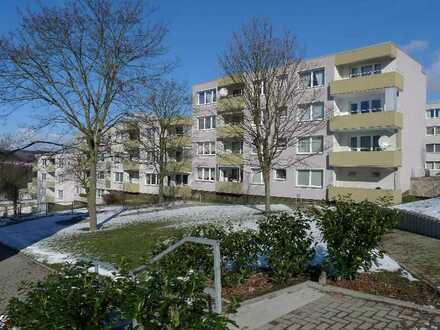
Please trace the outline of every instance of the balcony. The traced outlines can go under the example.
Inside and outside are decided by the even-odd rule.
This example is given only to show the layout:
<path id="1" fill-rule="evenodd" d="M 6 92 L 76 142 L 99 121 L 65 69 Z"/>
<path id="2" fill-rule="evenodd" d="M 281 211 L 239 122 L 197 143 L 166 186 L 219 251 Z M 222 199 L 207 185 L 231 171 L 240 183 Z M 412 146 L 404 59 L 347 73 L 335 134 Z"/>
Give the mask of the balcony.
<path id="1" fill-rule="evenodd" d="M 239 195 L 244 193 L 244 184 L 240 182 L 216 182 L 216 189 L 215 187 L 216 192 L 221 193 L 233 194 L 237 194 Z"/>
<path id="2" fill-rule="evenodd" d="M 123 185 L 123 189 L 125 192 L 132 193 L 139 193 L 139 183 L 130 183 L 124 182 Z"/>
<path id="3" fill-rule="evenodd" d="M 233 96 L 229 97 L 224 97 L 218 100 L 217 104 L 218 112 L 240 112 L 244 109 L 246 104 L 244 98 L 241 96 Z"/>
<path id="4" fill-rule="evenodd" d="M 244 159 L 243 154 L 235 153 L 221 153 L 217 154 L 217 164 L 220 166 L 239 166 L 243 165 L 244 161 Z"/>
<path id="5" fill-rule="evenodd" d="M 345 198 L 348 196 L 353 200 L 359 202 L 365 200 L 372 202 L 376 202 L 382 200 L 380 199 L 386 198 L 390 203 L 395 204 L 400 204 L 402 199 L 402 195 L 399 190 L 377 189 L 356 188 L 346 187 L 340 187 L 328 186 L 328 200 L 334 200 L 338 198 Z"/>
<path id="6" fill-rule="evenodd" d="M 167 142 L 170 147 L 174 148 L 183 147 L 181 148 L 185 147 L 189 148 L 192 147 L 192 141 L 191 136 L 183 135 L 170 135 Z"/>
<path id="7" fill-rule="evenodd" d="M 389 168 L 400 167 L 402 162 L 401 151 L 373 151 L 359 152 L 353 151 L 331 152 L 329 156 L 329 165 L 333 167 L 372 167 Z"/>
<path id="8" fill-rule="evenodd" d="M 191 198 L 192 194 L 192 190 L 190 186 L 165 186 L 164 189 L 164 195 L 168 197 L 176 197 L 184 199 L 188 199 Z"/>
<path id="9" fill-rule="evenodd" d="M 364 130 L 373 129 L 401 129 L 403 126 L 403 114 L 399 112 L 393 111 L 388 111 L 384 112 L 376 112 L 360 114 L 339 116 L 333 116 L 330 120 L 330 130 L 335 132 L 342 131 Z"/>
<path id="10" fill-rule="evenodd" d="M 169 173 L 191 173 L 192 171 L 192 163 L 190 160 L 186 160 L 184 161 L 178 161 L 180 162 L 174 161 L 168 161 L 166 168 Z"/>
<path id="11" fill-rule="evenodd" d="M 52 173 L 54 173 L 56 169 L 55 164 L 48 164 L 46 167 L 47 172 Z"/>
<path id="12" fill-rule="evenodd" d="M 244 132 L 242 128 L 237 125 L 226 125 L 223 127 L 218 127 L 216 130 L 217 137 L 218 139 L 231 138 L 242 137 Z"/>
<path id="13" fill-rule="evenodd" d="M 333 95 L 347 94 L 359 92 L 363 92 L 371 90 L 382 89 L 390 87 L 395 87 L 403 90 L 404 81 L 403 77 L 400 73 L 396 72 L 386 72 L 388 73 L 373 74 L 371 75 L 339 80 L 335 80 L 330 83 L 330 94 Z"/>
<path id="14" fill-rule="evenodd" d="M 46 195 L 46 203 L 54 203 L 55 201 L 55 200 L 54 196 L 48 195 Z"/>
<path id="15" fill-rule="evenodd" d="M 123 166 L 124 171 L 132 172 L 136 172 L 139 171 L 139 162 L 134 160 L 124 160 L 122 164 Z"/>
<path id="16" fill-rule="evenodd" d="M 342 53 L 335 55 L 335 66 L 345 65 L 362 62 L 370 61 L 376 59 L 392 59 L 396 58 L 397 52 L 397 47 L 392 43 L 387 43 L 373 46 L 354 50 Z"/>
<path id="17" fill-rule="evenodd" d="M 111 180 L 109 179 L 105 179 L 105 187 L 106 189 L 110 189 L 111 187 Z"/>

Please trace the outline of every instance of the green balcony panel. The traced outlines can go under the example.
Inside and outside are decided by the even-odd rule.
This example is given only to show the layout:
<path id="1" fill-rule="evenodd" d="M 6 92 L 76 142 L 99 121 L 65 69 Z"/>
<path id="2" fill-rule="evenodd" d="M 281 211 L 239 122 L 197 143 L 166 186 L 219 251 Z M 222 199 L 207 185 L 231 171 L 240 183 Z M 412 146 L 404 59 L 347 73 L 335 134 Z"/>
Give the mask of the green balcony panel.
<path id="1" fill-rule="evenodd" d="M 244 159 L 243 154 L 225 153 L 221 153 L 217 154 L 217 164 L 221 166 L 226 166 L 231 165 L 236 166 L 240 166 L 244 164 Z"/>
<path id="2" fill-rule="evenodd" d="M 328 200 L 334 200 L 340 198 L 345 198 L 350 197 L 352 200 L 360 202 L 360 201 L 367 200 L 373 202 L 377 202 L 384 198 L 388 199 L 392 204 L 400 204 L 402 200 L 402 194 L 400 190 L 378 189 L 357 188 L 345 187 L 340 187 L 328 186 Z"/>
<path id="3" fill-rule="evenodd" d="M 123 165 L 124 172 L 125 171 L 129 171 L 134 172 L 139 171 L 139 163 L 138 161 L 130 160 L 124 160 L 122 165 Z"/>
<path id="4" fill-rule="evenodd" d="M 217 85 L 218 83 L 219 88 L 228 86 L 233 85 L 241 84 L 242 80 L 241 76 L 236 75 L 235 77 L 227 76 L 223 77 L 217 80 Z"/>
<path id="5" fill-rule="evenodd" d="M 218 111 L 221 112 L 239 112 L 243 111 L 246 105 L 244 98 L 241 96 L 236 96 L 234 97 L 225 97 L 220 99 L 217 103 Z"/>
<path id="6" fill-rule="evenodd" d="M 139 183 L 129 183 L 125 182 L 127 183 L 123 183 L 123 189 L 125 192 L 132 193 L 139 193 Z"/>
<path id="7" fill-rule="evenodd" d="M 170 148 L 176 148 L 180 147 L 185 148 L 185 147 L 188 148 L 192 147 L 192 141 L 191 136 L 182 135 L 184 136 L 176 135 L 172 135 L 167 138 L 167 143 Z"/>
<path id="8" fill-rule="evenodd" d="M 190 199 L 192 195 L 192 190 L 190 186 L 176 186 L 178 187 L 170 186 L 164 186 L 164 195 L 168 197 L 176 197 L 186 199 Z"/>
<path id="9" fill-rule="evenodd" d="M 335 80 L 330 83 L 330 95 L 348 94 L 367 91 L 371 90 L 382 89 L 390 87 L 396 87 L 403 91 L 404 81 L 403 76 L 397 72 L 386 72 L 388 73 L 375 74 L 371 75 L 339 80 Z"/>
<path id="10" fill-rule="evenodd" d="M 46 168 L 47 172 L 52 173 L 54 173 L 56 169 L 55 164 L 50 164 L 46 166 Z"/>
<path id="11" fill-rule="evenodd" d="M 46 202 L 49 203 L 54 203 L 55 201 L 55 200 L 54 196 L 50 195 L 51 196 L 47 195 L 46 196 Z"/>
<path id="12" fill-rule="evenodd" d="M 341 53 L 335 55 L 335 64 L 336 66 L 352 64 L 356 63 L 369 61 L 377 59 L 392 59 L 396 58 L 397 54 L 397 47 L 392 43 L 386 43 L 378 45 L 357 49 L 356 49 Z"/>
<path id="13" fill-rule="evenodd" d="M 335 167 L 372 167 L 389 168 L 400 167 L 402 162 L 401 151 L 377 151 L 365 152 L 345 151 L 340 152 L 331 152 L 329 156 L 329 162 L 330 166 Z"/>
<path id="14" fill-rule="evenodd" d="M 169 173 L 191 173 L 192 171 L 192 162 L 189 160 L 180 162 L 172 161 L 168 161 L 166 168 Z"/>
<path id="15" fill-rule="evenodd" d="M 361 114 L 338 116 L 333 116 L 330 120 L 330 131 L 351 131 L 355 130 L 376 129 L 401 129 L 403 126 L 403 115 L 401 112 L 391 111 L 384 112 L 378 112 Z"/>
<path id="16" fill-rule="evenodd" d="M 46 180 L 46 188 L 53 189 L 55 189 L 55 181 L 53 180 Z"/>
<path id="17" fill-rule="evenodd" d="M 236 125 L 227 125 L 223 127 L 219 127 L 216 129 L 217 137 L 218 139 L 231 138 L 238 137 L 242 137 L 244 133 L 243 128 L 240 127 Z"/>
<path id="18" fill-rule="evenodd" d="M 222 193 L 235 194 L 243 194 L 245 190 L 244 188 L 244 184 L 240 182 L 217 182 L 216 185 L 216 192 Z"/>

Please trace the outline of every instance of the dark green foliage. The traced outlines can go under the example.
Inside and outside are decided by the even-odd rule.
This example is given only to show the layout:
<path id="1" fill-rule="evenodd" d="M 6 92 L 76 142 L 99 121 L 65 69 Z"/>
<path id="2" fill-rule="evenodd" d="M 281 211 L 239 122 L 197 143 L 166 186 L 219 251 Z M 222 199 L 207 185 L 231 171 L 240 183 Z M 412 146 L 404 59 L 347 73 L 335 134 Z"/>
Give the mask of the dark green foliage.
<path id="1" fill-rule="evenodd" d="M 314 251 L 312 247 L 312 239 L 308 233 L 310 229 L 310 222 L 309 217 L 306 212 L 300 210 L 296 210 L 292 213 L 288 213 L 272 214 L 259 221 L 259 243 L 262 254 L 268 257 L 273 274 L 274 279 L 280 281 L 284 281 L 303 272 L 314 255 Z"/>
<path id="2" fill-rule="evenodd" d="M 144 275 L 137 279 L 127 274 L 120 275 L 113 279 L 109 277 L 103 277 L 88 271 L 90 265 L 78 264 L 64 269 L 59 273 L 53 273 L 44 281 L 31 286 L 29 292 L 24 300 L 12 299 L 8 307 L 8 316 L 11 325 L 23 329 L 110 329 L 113 324 L 111 320 L 117 321 L 118 319 L 135 320 L 146 329 L 225 329 L 229 322 L 226 316 L 217 314 L 212 311 L 209 298 L 203 291 L 207 284 L 207 278 L 201 273 L 188 269 L 183 276 L 177 276 L 169 271 L 157 269 L 151 269 Z"/>
<path id="3" fill-rule="evenodd" d="M 327 263 L 336 272 L 335 276 L 343 276 L 347 278 L 354 278 L 359 269 L 368 270 L 375 261 L 378 256 L 382 256 L 383 252 L 379 249 L 379 245 L 385 233 L 386 233 L 397 225 L 398 219 L 396 211 L 385 207 L 382 203 L 376 203 L 365 201 L 357 203 L 348 198 L 343 198 L 330 203 L 326 203 L 322 207 L 314 209 L 318 225 L 323 235 L 323 239 L 327 242 L 328 254 Z"/>
<path id="4" fill-rule="evenodd" d="M 45 281 L 30 285 L 29 292 L 24 300 L 12 299 L 9 304 L 7 314 L 13 325 L 23 330 L 28 329 L 106 329 L 106 321 L 117 303 L 117 287 L 111 278 L 100 277 L 96 274 L 87 271 L 90 265 L 80 264 L 75 266 L 66 266 L 61 273 L 51 273 Z"/>

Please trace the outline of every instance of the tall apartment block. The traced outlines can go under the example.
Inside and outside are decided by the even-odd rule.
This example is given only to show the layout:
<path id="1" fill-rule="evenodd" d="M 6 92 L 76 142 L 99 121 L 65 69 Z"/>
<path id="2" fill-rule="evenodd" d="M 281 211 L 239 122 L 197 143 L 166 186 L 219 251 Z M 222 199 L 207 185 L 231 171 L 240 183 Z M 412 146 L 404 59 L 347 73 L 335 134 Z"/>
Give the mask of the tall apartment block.
<path id="1" fill-rule="evenodd" d="M 424 117 L 419 115 L 426 105 L 426 78 L 421 65 L 392 43 L 384 43 L 306 61 L 308 70 L 300 73 L 307 78 L 309 90 L 321 91 L 315 102 L 303 105 L 310 108 L 310 120 L 322 120 L 328 110 L 331 114 L 327 127 L 311 136 L 302 137 L 294 150 L 284 151 L 296 157 L 311 154 L 306 162 L 288 168 L 274 168 L 271 186 L 272 196 L 312 199 L 332 199 L 349 194 L 355 200 L 376 200 L 382 197 L 390 198 L 394 203 L 399 203 L 403 194 L 409 190 L 411 176 L 423 176 Z M 263 195 L 264 191 L 261 174 L 257 163 L 249 160 L 250 146 L 243 143 L 243 134 L 236 125 L 243 117 L 244 104 L 240 85 L 234 85 L 226 78 L 193 85 L 193 176 L 192 189 L 219 193 Z M 228 91 L 227 101 L 217 93 L 222 87 Z"/>
<path id="2" fill-rule="evenodd" d="M 434 175 L 440 175 L 440 101 L 435 103 L 431 103 L 426 106 L 426 118 L 425 120 L 426 124 L 425 143 L 424 147 L 425 153 L 425 164 L 426 174 L 431 176 Z"/>
<path id="3" fill-rule="evenodd" d="M 151 151 L 154 147 L 153 139 L 157 139 L 152 128 L 154 122 L 145 121 L 127 120 L 110 131 L 109 141 L 99 152 L 97 164 L 97 203 L 102 203 L 104 195 L 110 192 L 122 192 L 132 194 L 158 194 L 158 166 Z M 39 202 L 65 204 L 74 201 L 87 201 L 84 186 L 80 179 L 78 169 L 74 170 L 77 155 L 73 152 L 53 155 L 44 154 L 40 156 L 34 167 L 36 174 L 35 178 L 28 186 L 28 190 L 37 195 Z M 169 128 L 168 137 L 169 150 L 167 167 L 168 175 L 165 179 L 165 194 L 184 197 L 191 193 L 191 118 L 180 118 L 174 120 Z"/>

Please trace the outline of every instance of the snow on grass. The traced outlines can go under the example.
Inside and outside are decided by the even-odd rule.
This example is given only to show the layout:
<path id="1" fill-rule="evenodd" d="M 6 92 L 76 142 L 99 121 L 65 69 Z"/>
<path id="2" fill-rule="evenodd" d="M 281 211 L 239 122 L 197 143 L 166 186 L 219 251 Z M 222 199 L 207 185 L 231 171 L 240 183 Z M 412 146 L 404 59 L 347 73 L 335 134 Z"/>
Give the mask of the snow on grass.
<path id="1" fill-rule="evenodd" d="M 440 198 L 432 198 L 430 199 L 422 200 L 414 202 L 408 203 L 403 204 L 395 206 L 396 209 L 400 209 L 425 215 L 433 217 L 440 220 Z"/>
<path id="2" fill-rule="evenodd" d="M 231 222 L 246 228 L 258 229 L 257 220 L 262 217 L 263 205 L 252 206 L 248 205 L 193 205 L 189 204 L 168 208 L 154 206 L 146 208 L 132 209 L 125 209 L 121 207 L 106 207 L 101 209 L 97 215 L 98 227 L 102 230 L 116 229 L 130 224 L 150 222 L 169 221 L 185 226 L 193 224 L 210 222 L 221 223 Z M 48 263 L 64 263 L 77 261 L 81 257 L 68 253 L 60 252 L 54 244 L 58 239 L 77 234 L 87 235 L 88 224 L 85 211 L 81 212 L 69 213 L 62 213 L 21 223 L 0 227 L 0 242 L 32 256 L 38 260 Z M 316 254 L 311 264 L 317 265 L 323 262 L 327 254 L 327 245 L 322 239 L 322 235 L 315 222 L 312 221 L 310 233 L 314 241 Z M 373 266 L 370 271 L 384 271 L 399 272 L 410 280 L 415 279 L 389 256 L 385 254 L 384 258 L 378 258 L 377 265 Z M 279 204 L 271 206 L 274 211 L 291 211 L 288 206 Z M 100 266 L 100 274 L 113 271 Z M 75 223 L 71 222 L 76 218 L 79 222 Z"/>

